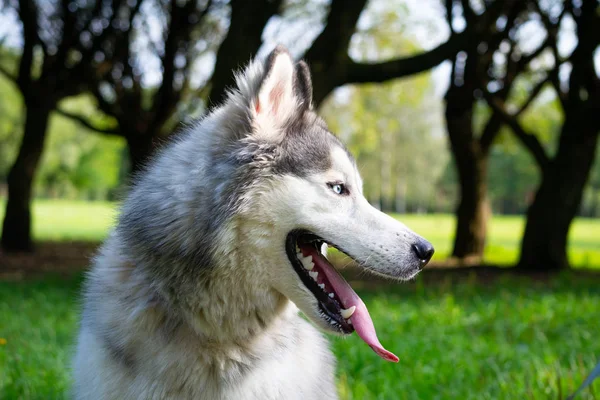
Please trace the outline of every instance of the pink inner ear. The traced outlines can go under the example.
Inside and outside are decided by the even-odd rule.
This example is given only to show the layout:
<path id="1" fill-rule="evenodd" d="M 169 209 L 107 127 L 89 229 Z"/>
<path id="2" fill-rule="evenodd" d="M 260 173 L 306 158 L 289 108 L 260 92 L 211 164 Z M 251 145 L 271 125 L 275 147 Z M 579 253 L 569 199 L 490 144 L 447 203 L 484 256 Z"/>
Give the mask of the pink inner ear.
<path id="1" fill-rule="evenodd" d="M 273 114 L 277 114 L 278 110 L 279 107 L 282 100 L 284 89 L 282 84 L 278 84 L 273 87 L 273 88 L 269 94 L 269 101 L 271 102 L 272 106 L 272 110 Z"/>
<path id="2" fill-rule="evenodd" d="M 259 114 L 261 109 L 260 102 L 259 98 L 256 98 L 255 106 L 255 110 L 257 114 Z"/>

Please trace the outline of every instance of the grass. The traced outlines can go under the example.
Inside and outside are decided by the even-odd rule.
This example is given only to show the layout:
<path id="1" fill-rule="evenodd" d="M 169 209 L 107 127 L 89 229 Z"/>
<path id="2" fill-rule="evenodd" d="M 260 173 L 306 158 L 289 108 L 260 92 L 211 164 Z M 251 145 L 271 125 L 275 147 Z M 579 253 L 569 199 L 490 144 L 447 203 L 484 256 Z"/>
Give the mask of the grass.
<path id="1" fill-rule="evenodd" d="M 68 399 L 68 391 L 71 384 L 69 368 L 74 337 L 77 330 L 78 310 L 77 302 L 80 279 L 72 280 L 47 279 L 43 281 L 13 283 L 9 282 L 0 282 L 0 338 L 4 339 L 0 348 L 0 399 Z"/>
<path id="2" fill-rule="evenodd" d="M 369 308 L 376 325 L 381 342 L 400 357 L 400 364 L 393 364 L 380 360 L 355 334 L 348 338 L 331 338 L 333 348 L 338 358 L 338 388 L 343 399 L 563 399 L 579 385 L 595 364 L 600 353 L 598 337 L 598 305 L 600 301 L 600 277 L 584 277 L 569 273 L 543 282 L 507 275 L 487 283 L 471 279 L 451 280 L 448 276 L 432 282 L 419 279 L 414 283 L 359 291 Z M 0 337 L 6 341 L 0 341 L 0 399 L 61 399 L 67 397 L 70 384 L 68 367 L 77 326 L 79 278 L 69 280 L 47 279 L 42 281 L 0 282 Z M 600 381 L 578 398 L 583 399 L 600 399 Z"/>
<path id="3" fill-rule="evenodd" d="M 101 241 L 116 218 L 116 203 L 55 200 L 35 200 L 33 210 L 33 233 L 37 240 L 76 240 Z M 487 245 L 485 250 L 484 262 L 502 265 L 511 265 L 517 261 L 521 235 L 524 228 L 524 218 L 517 216 L 494 216 L 490 222 Z M 600 269 L 600 219 L 587 219 L 579 218 L 574 221 L 569 237 L 569 247 L 568 252 L 572 265 L 577 268 Z M 399 219 L 433 243 L 436 249 L 434 260 L 443 260 L 450 254 L 455 221 L 453 215 L 394 215 Z M 4 206 L 0 200 L 0 219 L 3 218 Z"/>
<path id="4" fill-rule="evenodd" d="M 103 240 L 109 229 L 114 223 L 117 211 L 115 203 L 103 202 L 92 202 L 61 200 L 35 200 L 33 204 L 32 216 L 33 234 L 36 240 L 65 241 L 73 240 L 86 241 L 99 241 Z M 4 201 L 0 201 L 0 219 L 3 219 L 5 210 Z"/>
<path id="5" fill-rule="evenodd" d="M 581 383 L 600 357 L 598 306 L 600 302 L 600 277 L 569 272 L 541 281 L 509 274 L 487 282 L 471 278 L 457 280 L 448 275 L 436 280 L 420 278 L 414 283 L 358 290 L 371 311 L 381 342 L 400 357 L 400 364 L 387 363 L 380 359 L 355 335 L 345 339 L 332 338 L 332 346 L 338 357 L 338 388 L 343 399 L 563 399 Z M 80 276 L 69 279 L 47 279 L 21 282 L 0 282 L 0 399 L 62 399 L 67 397 L 70 384 L 69 362 L 77 329 Z M 104 238 L 115 217 L 115 204 L 41 200 L 34 203 L 34 234 L 37 240 L 79 240 L 98 241 Z M 523 228 L 523 218 L 496 216 L 491 221 L 485 261 L 508 265 L 516 260 L 520 234 Z M 571 261 L 577 266 L 600 268 L 600 220 L 577 219 L 569 237 Z M 454 220 L 448 215 L 406 215 L 398 218 L 432 241 L 437 248 L 436 259 L 442 259 L 449 253 Z M 600 399 L 600 379 L 592 388 L 580 399 Z"/>
<path id="6" fill-rule="evenodd" d="M 501 265 L 514 265 L 518 260 L 520 242 L 525 225 L 525 218 L 521 216 L 512 216 L 494 215 L 489 223 L 487 243 L 484 253 L 484 262 Z M 568 255 L 572 266 L 576 268 L 595 269 L 600 269 L 600 219 L 584 218 L 576 218 L 569 233 L 568 244 Z M 393 215 L 433 243 L 436 249 L 433 260 L 443 260 L 451 254 L 455 222 L 454 215 Z"/>

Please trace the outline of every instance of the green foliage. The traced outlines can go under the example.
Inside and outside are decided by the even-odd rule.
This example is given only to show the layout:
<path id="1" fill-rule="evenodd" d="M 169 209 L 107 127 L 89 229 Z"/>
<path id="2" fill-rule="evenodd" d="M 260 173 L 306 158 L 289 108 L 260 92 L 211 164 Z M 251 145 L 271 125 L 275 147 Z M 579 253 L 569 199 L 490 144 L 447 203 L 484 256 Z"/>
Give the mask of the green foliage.
<path id="1" fill-rule="evenodd" d="M 503 129 L 499 136 L 499 142 L 491 149 L 489 165 L 488 186 L 489 197 L 494 211 L 505 214 L 517 214 L 525 213 L 529 204 L 532 200 L 539 183 L 540 175 L 538 167 L 532 157 L 517 141 L 508 129 Z"/>
<path id="2" fill-rule="evenodd" d="M 47 146 L 42 159 L 39 173 L 36 177 L 35 189 L 38 195 L 65 198 L 85 197 L 91 199 L 106 199 L 110 192 L 119 186 L 119 173 L 121 166 L 121 153 L 125 143 L 119 138 L 102 136 L 89 132 L 85 132 L 72 121 L 58 115 L 53 115 L 50 122 L 50 129 Z"/>
<path id="3" fill-rule="evenodd" d="M 15 88 L 13 83 L 1 77 L 0 78 L 0 93 L 3 93 L 0 97 L 0 181 L 4 181 L 6 178 L 18 149 L 23 121 L 23 113 L 21 112 L 22 100 Z"/>
<path id="4" fill-rule="evenodd" d="M 34 192 L 38 197 L 104 199 L 110 199 L 121 185 L 120 178 L 121 160 L 125 145 L 122 138 L 105 136 L 88 131 L 71 120 L 54 113 L 51 117 L 45 149 L 34 185 Z M 23 126 L 22 107 L 21 99 L 13 84 L 0 77 L 0 90 L 3 94 L 0 98 L 0 180 L 5 180 L 9 170 L 17 154 Z M 63 102 L 60 106 L 89 116 L 97 112 L 90 96 L 79 96 Z M 112 127 L 112 121 L 102 116 L 97 116 L 99 127 Z"/>
<path id="5" fill-rule="evenodd" d="M 425 283 L 419 277 L 415 283 L 393 285 L 369 290 L 353 284 L 368 306 L 382 343 L 401 358 L 398 365 L 381 360 L 355 335 L 345 338 L 331 337 L 333 348 L 338 358 L 338 387 L 342 399 L 554 399 L 563 398 L 580 384 L 596 363 L 600 348 L 597 338 L 597 306 L 600 302 L 599 278 L 565 274 L 545 281 L 506 276 L 489 282 L 468 279 L 456 282 L 448 279 Z M 71 382 L 69 367 L 78 321 L 80 278 L 67 280 L 49 279 L 31 282 L 0 282 L 0 338 L 5 340 L 0 343 L 0 399 L 66 399 Z M 599 381 L 579 399 L 591 399 L 600 389 Z"/>
<path id="6" fill-rule="evenodd" d="M 436 184 L 448 158 L 445 139 L 441 128 L 443 124 L 440 104 L 433 95 L 434 88 L 430 73 L 423 73 L 409 79 L 392 81 L 381 84 L 367 84 L 342 88 L 336 91 L 323 106 L 321 111 L 333 131 L 341 137 L 355 156 L 364 181 L 364 194 L 370 202 L 383 209 L 403 212 L 407 210 L 424 211 L 437 207 Z M 358 29 L 352 40 L 349 53 L 357 59 L 373 61 L 414 54 L 422 51 L 415 31 L 427 24 L 430 20 L 423 16 L 409 24 L 405 23 L 411 18 L 414 11 L 403 1 L 394 0 L 387 2 L 370 2 L 358 25 Z M 430 25 L 429 29 L 435 31 L 435 27 Z"/>
<path id="7" fill-rule="evenodd" d="M 397 81 L 379 85 L 364 85 L 354 88 L 345 88 L 337 93 L 323 108 L 323 113 L 332 130 L 342 137 L 350 150 L 355 156 L 364 181 L 364 193 L 368 200 L 386 210 L 426 210 L 434 207 L 436 186 L 448 156 L 444 150 L 445 142 L 442 132 L 435 128 L 441 124 L 441 110 L 428 100 L 428 94 L 432 90 L 430 76 L 423 74 L 409 81 Z"/>

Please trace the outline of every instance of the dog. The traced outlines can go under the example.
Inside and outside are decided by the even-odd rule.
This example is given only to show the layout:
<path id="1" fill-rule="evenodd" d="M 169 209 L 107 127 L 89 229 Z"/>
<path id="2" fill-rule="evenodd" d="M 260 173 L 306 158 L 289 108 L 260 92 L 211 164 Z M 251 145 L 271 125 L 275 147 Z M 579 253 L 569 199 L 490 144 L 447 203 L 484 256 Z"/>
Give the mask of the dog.
<path id="1" fill-rule="evenodd" d="M 399 359 L 380 344 L 365 304 L 327 259 L 327 249 L 332 246 L 352 258 L 362 269 L 398 280 L 410 280 L 428 263 L 434 251 L 431 244 L 398 221 L 372 207 L 362 194 L 362 181 L 352 156 L 316 113 L 312 104 L 312 82 L 306 62 L 295 62 L 285 48 L 277 46 L 264 62 L 254 60 L 236 76 L 236 84 L 222 105 L 187 127 L 159 152 L 136 179 L 122 205 L 118 222 L 100 249 L 86 278 L 81 324 L 73 366 L 75 399 L 336 399 L 335 360 L 321 331 L 341 335 L 356 333 L 381 357 L 392 362 Z"/>

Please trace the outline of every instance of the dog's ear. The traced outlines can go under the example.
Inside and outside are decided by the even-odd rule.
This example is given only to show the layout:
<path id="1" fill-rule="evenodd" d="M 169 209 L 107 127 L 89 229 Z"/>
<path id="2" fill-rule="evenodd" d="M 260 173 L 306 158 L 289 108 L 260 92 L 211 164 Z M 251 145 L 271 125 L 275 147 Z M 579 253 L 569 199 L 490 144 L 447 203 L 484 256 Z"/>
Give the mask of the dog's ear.
<path id="1" fill-rule="evenodd" d="M 277 46 L 269 55 L 265 64 L 263 79 L 251 103 L 252 105 L 253 121 L 255 125 L 255 134 L 270 140 L 281 140 L 288 125 L 301 117 L 305 111 L 312 107 L 312 86 L 309 69 L 306 63 L 302 61 L 296 64 L 287 50 L 282 46 Z"/>
<path id="2" fill-rule="evenodd" d="M 257 97 L 254 102 L 254 108 L 258 119 L 264 119 L 268 118 L 276 127 L 281 127 L 290 119 L 298 106 L 296 99 L 294 85 L 295 79 L 295 71 L 294 62 L 291 56 L 284 47 L 278 45 L 267 58 L 264 77 L 259 90 Z"/>
<path id="3" fill-rule="evenodd" d="M 313 93 L 312 82 L 310 72 L 308 65 L 304 61 L 300 61 L 296 67 L 296 92 L 298 97 L 300 101 L 300 106 L 302 109 L 302 111 L 312 108 L 312 99 Z"/>

